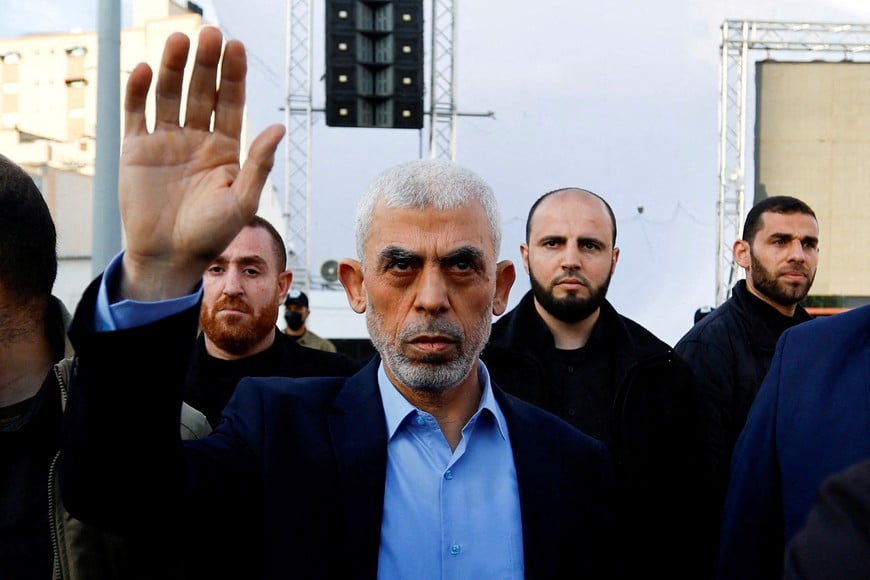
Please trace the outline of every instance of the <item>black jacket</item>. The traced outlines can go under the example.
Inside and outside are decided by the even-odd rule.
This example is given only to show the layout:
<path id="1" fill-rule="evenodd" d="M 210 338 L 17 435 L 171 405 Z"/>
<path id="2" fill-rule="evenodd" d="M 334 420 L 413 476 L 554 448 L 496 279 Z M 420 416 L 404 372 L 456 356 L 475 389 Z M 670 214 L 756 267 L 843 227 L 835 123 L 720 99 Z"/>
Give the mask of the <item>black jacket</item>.
<path id="1" fill-rule="evenodd" d="M 698 506 L 706 493 L 700 458 L 698 417 L 690 369 L 669 346 L 632 320 L 620 315 L 605 301 L 598 321 L 612 363 L 615 392 L 610 420 L 612 439 L 610 448 L 617 470 L 618 497 L 622 525 L 619 534 L 625 541 L 630 572 L 649 576 L 663 574 L 670 578 L 699 578 L 700 557 L 697 551 Z M 558 414 L 571 423 L 572 417 L 560 412 L 549 392 L 550 375 L 542 360 L 542 350 L 555 348 L 553 337 L 534 308 L 534 296 L 529 292 L 513 310 L 494 323 L 490 340 L 482 356 L 494 382 L 508 392 Z"/>
<path id="2" fill-rule="evenodd" d="M 732 450 L 743 427 L 757 392 L 770 366 L 778 337 L 788 328 L 812 318 L 800 305 L 792 318 L 786 317 L 747 291 L 745 279 L 733 286 L 731 298 L 699 321 L 675 346 L 677 353 L 685 359 L 694 372 L 705 433 L 705 460 L 714 478 L 714 483 L 719 501 L 723 500 L 729 476 Z"/>

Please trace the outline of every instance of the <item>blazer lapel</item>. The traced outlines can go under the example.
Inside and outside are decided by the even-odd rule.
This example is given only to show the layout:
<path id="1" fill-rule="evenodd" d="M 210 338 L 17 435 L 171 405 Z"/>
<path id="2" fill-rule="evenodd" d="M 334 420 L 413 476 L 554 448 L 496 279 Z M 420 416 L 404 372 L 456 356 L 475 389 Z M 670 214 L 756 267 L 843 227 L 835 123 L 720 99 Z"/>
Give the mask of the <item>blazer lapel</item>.
<path id="1" fill-rule="evenodd" d="M 553 568 L 554 563 L 559 562 L 559 531 L 564 524 L 561 520 L 562 480 L 559 467 L 561 459 L 553 454 L 554 444 L 542 445 L 540 439 L 543 434 L 537 419 L 526 413 L 524 408 L 516 404 L 499 389 L 493 386 L 496 397 L 508 423 L 509 434 L 516 468 L 522 520 L 525 571 L 526 578 L 549 578 L 558 576 L 561 572 Z"/>
<path id="2" fill-rule="evenodd" d="M 371 578 L 376 577 L 380 538 L 385 484 L 387 440 L 385 415 L 377 384 L 378 356 L 374 358 L 365 368 L 348 380 L 336 399 L 334 411 L 328 418 L 329 427 L 341 480 L 342 497 L 346 524 L 346 539 L 353 561 L 349 569 L 359 573 L 358 577 Z"/>

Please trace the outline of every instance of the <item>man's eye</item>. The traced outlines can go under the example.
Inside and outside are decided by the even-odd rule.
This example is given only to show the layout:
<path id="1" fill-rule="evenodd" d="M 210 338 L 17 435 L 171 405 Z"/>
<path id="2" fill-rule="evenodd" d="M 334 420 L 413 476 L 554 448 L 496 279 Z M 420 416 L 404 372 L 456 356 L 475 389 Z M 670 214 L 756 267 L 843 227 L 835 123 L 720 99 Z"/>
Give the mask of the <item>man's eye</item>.
<path id="1" fill-rule="evenodd" d="M 223 272 L 223 269 L 219 266 L 212 266 L 207 269 L 208 274 L 209 273 L 214 274 L 218 274 Z"/>

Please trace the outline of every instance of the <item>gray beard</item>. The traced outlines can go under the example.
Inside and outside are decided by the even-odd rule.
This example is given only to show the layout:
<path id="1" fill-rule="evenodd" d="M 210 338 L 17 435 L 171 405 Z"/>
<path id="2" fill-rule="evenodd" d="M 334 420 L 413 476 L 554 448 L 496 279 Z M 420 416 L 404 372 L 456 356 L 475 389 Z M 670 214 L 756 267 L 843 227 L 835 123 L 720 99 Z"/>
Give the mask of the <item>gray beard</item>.
<path id="1" fill-rule="evenodd" d="M 401 342 L 405 337 L 409 337 L 422 331 L 434 331 L 454 339 L 463 347 L 455 358 L 449 359 L 441 355 L 436 355 L 412 361 L 389 341 L 382 329 L 382 318 L 368 304 L 366 320 L 368 329 L 373 345 L 380 355 L 384 364 L 403 385 L 411 389 L 428 393 L 443 393 L 465 380 L 472 370 L 489 337 L 492 323 L 481 325 L 470 339 L 466 341 L 462 330 L 437 318 L 431 318 L 429 324 L 404 329 L 397 340 Z"/>

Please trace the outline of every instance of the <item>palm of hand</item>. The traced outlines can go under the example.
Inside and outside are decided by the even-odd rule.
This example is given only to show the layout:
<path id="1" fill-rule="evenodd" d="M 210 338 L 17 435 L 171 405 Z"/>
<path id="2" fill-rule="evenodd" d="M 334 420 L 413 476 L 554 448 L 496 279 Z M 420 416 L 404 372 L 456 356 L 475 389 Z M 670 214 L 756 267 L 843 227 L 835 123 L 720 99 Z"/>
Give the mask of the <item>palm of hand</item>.
<path id="1" fill-rule="evenodd" d="M 127 135 L 124 141 L 119 180 L 120 207 L 127 233 L 127 252 L 138 257 L 161 260 L 183 256 L 192 261 L 207 261 L 223 249 L 256 209 L 242 206 L 246 200 L 234 192 L 233 186 L 239 173 L 239 140 L 220 133 L 176 127 L 168 130 L 157 130 L 151 134 Z"/>

